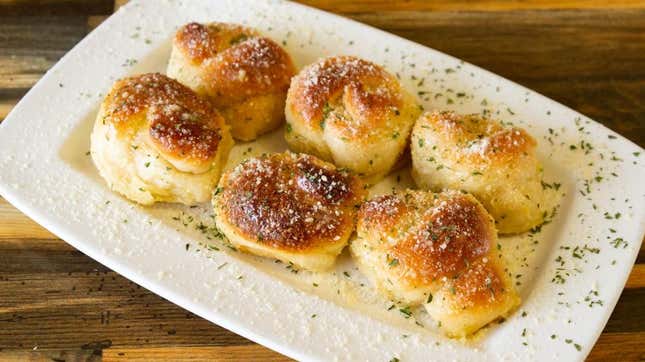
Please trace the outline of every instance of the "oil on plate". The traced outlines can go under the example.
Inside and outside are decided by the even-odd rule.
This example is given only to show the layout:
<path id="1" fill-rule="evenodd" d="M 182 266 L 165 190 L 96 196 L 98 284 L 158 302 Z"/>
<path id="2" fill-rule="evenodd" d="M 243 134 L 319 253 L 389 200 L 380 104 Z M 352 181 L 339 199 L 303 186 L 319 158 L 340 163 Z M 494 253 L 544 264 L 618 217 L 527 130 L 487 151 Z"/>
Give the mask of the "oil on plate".
<path id="1" fill-rule="evenodd" d="M 284 354 L 302 360 L 529 360 L 583 360 L 600 334 L 620 294 L 637 255 L 645 228 L 645 202 L 643 150 L 601 125 L 553 101 L 491 73 L 441 53 L 350 20 L 299 5 L 280 1 L 148 1 L 130 1 L 73 49 L 38 82 L 0 126 L 0 194 L 25 213 L 81 251 L 151 291 L 211 321 Z M 210 204 L 189 208 L 168 204 L 140 208 L 108 190 L 88 156 L 90 131 L 101 100 L 115 80 L 126 75 L 165 70 L 175 29 L 190 21 L 222 21 L 248 24 L 285 45 L 299 67 L 327 55 L 352 54 L 380 63 L 396 75 L 427 109 L 449 109 L 461 112 L 479 112 L 526 128 L 539 142 L 538 153 L 545 170 L 544 188 L 555 200 L 547 216 L 550 222 L 528 233 L 499 239 L 502 250 L 524 303 L 504 322 L 496 323 L 469 340 L 458 341 L 445 338 L 436 324 L 422 309 L 403 314 L 397 305 L 376 295 L 345 253 L 332 274 L 316 274 L 298 271 L 283 264 L 239 253 L 226 247 L 213 225 Z M 254 142 L 237 144 L 230 157 L 228 167 L 250 156 L 287 149 L 279 130 Z M 371 188 L 372 195 L 413 185 L 405 168 Z"/>

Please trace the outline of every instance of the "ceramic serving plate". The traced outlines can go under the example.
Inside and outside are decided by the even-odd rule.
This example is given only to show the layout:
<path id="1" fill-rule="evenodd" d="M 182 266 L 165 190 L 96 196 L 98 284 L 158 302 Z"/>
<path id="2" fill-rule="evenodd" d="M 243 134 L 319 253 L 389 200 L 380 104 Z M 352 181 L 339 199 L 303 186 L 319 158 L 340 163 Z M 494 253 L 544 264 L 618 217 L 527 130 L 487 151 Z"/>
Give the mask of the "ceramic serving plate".
<path id="1" fill-rule="evenodd" d="M 16 207 L 84 253 L 144 287 L 198 315 L 286 355 L 303 360 L 543 360 L 582 360 L 587 355 L 603 328 L 619 296 L 639 250 L 645 227 L 644 150 L 599 124 L 551 100 L 493 74 L 449 56 L 361 24 L 300 5 L 274 1 L 149 1 L 130 2 L 83 40 L 40 80 L 0 126 L 0 194 Z M 501 238 L 499 242 L 524 303 L 504 321 L 496 322 L 468 340 L 454 341 L 443 336 L 439 327 L 422 309 L 405 310 L 377 295 L 344 253 L 333 273 L 317 274 L 298 271 L 277 262 L 241 254 L 225 246 L 213 225 L 210 204 L 189 207 L 165 204 L 142 208 L 109 191 L 89 157 L 89 136 L 100 101 L 116 79 L 131 74 L 165 70 L 175 29 L 190 21 L 225 21 L 251 25 L 284 45 L 300 68 L 320 57 L 337 54 L 354 54 L 386 66 L 429 109 L 450 109 L 462 112 L 480 112 L 527 129 L 539 142 L 539 155 L 545 170 L 544 187 L 554 201 L 546 224 L 523 235 Z M 236 144 L 227 167 L 253 155 L 287 149 L 279 130 L 252 143 Z M 372 195 L 412 186 L 406 168 L 371 188 Z"/>

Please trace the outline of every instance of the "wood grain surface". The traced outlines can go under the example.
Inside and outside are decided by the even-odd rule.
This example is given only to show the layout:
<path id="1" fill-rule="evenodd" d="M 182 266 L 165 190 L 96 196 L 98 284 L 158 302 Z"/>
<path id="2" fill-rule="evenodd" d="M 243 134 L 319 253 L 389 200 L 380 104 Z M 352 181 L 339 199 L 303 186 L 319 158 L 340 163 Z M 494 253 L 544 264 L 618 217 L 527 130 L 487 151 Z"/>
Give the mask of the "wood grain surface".
<path id="1" fill-rule="evenodd" d="M 452 1 L 306 0 L 306 4 L 344 15 L 456 56 L 524 85 L 579 111 L 615 130 L 641 146 L 645 146 L 645 1 L 519 0 Z M 0 198 L 0 361 L 87 361 L 154 360 L 158 361 L 209 360 L 249 360 L 278 361 L 286 358 L 192 314 L 134 284 L 84 255 L 32 221 Z M 102 0 L 0 0 L 0 121 L 39 78 L 63 55 L 124 1 Z M 588 359 L 592 361 L 645 361 L 645 254 L 642 249 L 616 308 Z"/>

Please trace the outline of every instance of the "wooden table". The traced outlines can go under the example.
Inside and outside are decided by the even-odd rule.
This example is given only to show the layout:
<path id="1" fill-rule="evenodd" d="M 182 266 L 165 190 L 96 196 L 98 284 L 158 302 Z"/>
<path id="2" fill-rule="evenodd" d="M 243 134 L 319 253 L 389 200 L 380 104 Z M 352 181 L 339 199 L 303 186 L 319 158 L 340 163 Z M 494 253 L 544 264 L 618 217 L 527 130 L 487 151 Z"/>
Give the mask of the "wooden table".
<path id="1" fill-rule="evenodd" d="M 561 1 L 541 0 L 511 1 L 489 0 L 473 3 L 467 0 L 408 1 L 366 0 L 349 2 L 341 0 L 306 0 L 309 4 L 359 20 L 437 49 L 483 67 L 535 90 L 583 113 L 617 131 L 641 146 L 645 146 L 645 2 L 634 0 L 613 1 L 609 6 L 602 1 L 565 0 Z M 62 361 L 141 359 L 174 361 L 183 359 L 238 360 L 285 360 L 280 355 L 189 313 L 127 280 L 84 255 L 36 224 L 0 198 L 0 360 L 21 360 L 25 359 Z M 61 56 L 113 11 L 113 0 L 0 0 L 0 121 L 4 118 L 19 99 Z M 642 251 L 613 314 L 588 360 L 645 360 L 645 256 Z"/>

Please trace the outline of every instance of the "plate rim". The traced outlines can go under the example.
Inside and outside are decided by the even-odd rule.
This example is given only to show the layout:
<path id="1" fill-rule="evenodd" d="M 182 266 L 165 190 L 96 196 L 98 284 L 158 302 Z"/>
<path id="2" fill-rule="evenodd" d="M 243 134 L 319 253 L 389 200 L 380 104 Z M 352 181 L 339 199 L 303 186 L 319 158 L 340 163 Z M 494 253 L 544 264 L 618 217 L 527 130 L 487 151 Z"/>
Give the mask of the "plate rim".
<path id="1" fill-rule="evenodd" d="M 76 237 L 73 230 L 68 230 L 56 220 L 51 219 L 42 211 L 31 206 L 24 195 L 14 192 L 0 181 L 0 195 L 22 212 L 88 256 L 165 299 L 170 301 L 194 313 L 207 320 L 212 321 L 211 312 L 203 311 L 185 297 L 139 273 L 126 264 L 121 263 L 112 256 L 106 258 L 84 242 Z M 98 29 L 103 29 L 125 12 L 141 1 L 132 1 L 124 6 L 81 40 L 54 65 L 47 72 L 25 95 L 11 111 L 0 125 L 0 131 L 20 113 L 24 100 L 29 98 L 48 82 L 51 75 L 62 64 L 75 54 L 75 50 L 83 47 L 90 42 L 99 34 Z M 288 356 L 299 359 L 310 359 L 312 356 L 305 355 L 294 349 L 255 333 L 252 329 L 220 315 L 216 324 Z M 305 9 L 335 20 L 350 23 L 355 26 L 362 27 L 398 42 L 402 42 L 421 51 L 430 51 L 456 61 L 461 61 L 460 59 L 354 20 L 294 2 L 288 5 Z M 558 102 L 494 73 L 472 64 L 464 62 L 487 76 L 524 91 L 531 91 L 533 96 L 537 96 L 561 108 L 590 120 L 606 132 L 617 136 L 620 142 L 642 150 L 638 145 L 607 127 Z M 586 352 L 580 356 L 585 357 L 594 345 L 611 315 L 624 287 L 638 254 L 639 247 L 645 233 L 645 224 L 641 222 L 635 229 L 641 236 L 631 258 L 631 265 L 626 274 L 617 280 L 623 287 L 619 292 L 613 293 L 604 313 L 602 328 L 597 328 L 593 344 L 584 346 Z"/>

